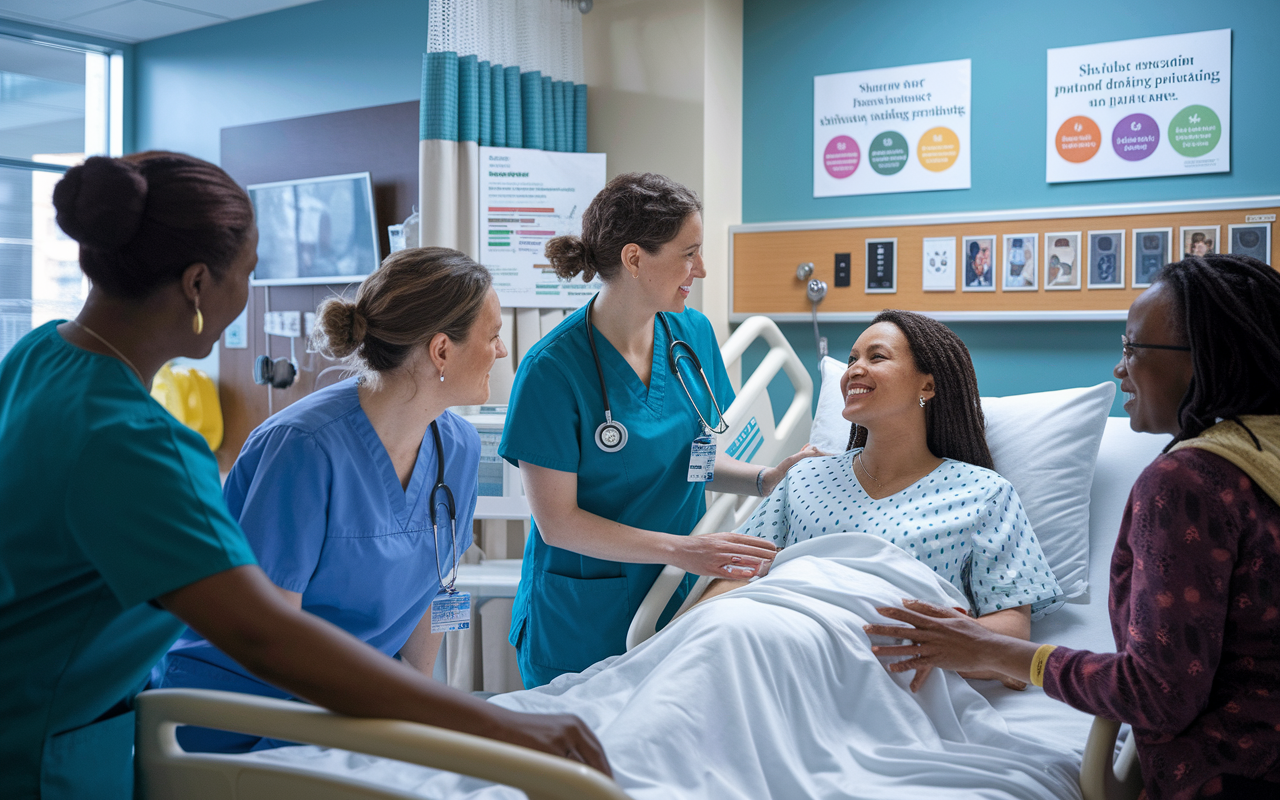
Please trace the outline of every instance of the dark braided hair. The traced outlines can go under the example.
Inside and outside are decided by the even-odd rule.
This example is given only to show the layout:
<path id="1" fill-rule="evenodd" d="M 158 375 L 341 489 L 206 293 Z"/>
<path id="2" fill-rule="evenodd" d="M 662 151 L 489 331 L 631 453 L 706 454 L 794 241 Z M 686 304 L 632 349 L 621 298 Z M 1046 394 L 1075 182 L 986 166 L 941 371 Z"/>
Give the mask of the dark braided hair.
<path id="1" fill-rule="evenodd" d="M 896 326 L 906 338 L 916 367 L 921 373 L 932 375 L 936 394 L 925 406 L 926 441 L 929 451 L 938 457 L 954 459 L 989 469 L 995 469 L 985 436 L 985 420 L 980 403 L 976 376 L 967 347 L 951 329 L 937 321 L 919 314 L 900 310 L 884 310 L 871 323 L 887 322 Z M 855 424 L 851 432 L 848 449 L 865 446 L 868 430 Z"/>
<path id="2" fill-rule="evenodd" d="M 1260 451 L 1261 447 L 1254 433 L 1238 418 L 1242 415 L 1280 415 L 1280 274 L 1261 261 L 1246 255 L 1216 255 L 1192 256 L 1164 267 L 1155 282 L 1168 286 L 1174 293 L 1175 325 L 1182 330 L 1191 349 L 1193 376 L 1177 412 L 1181 428 L 1169 446 L 1197 436 L 1221 419 L 1234 421 L 1247 431 Z"/>

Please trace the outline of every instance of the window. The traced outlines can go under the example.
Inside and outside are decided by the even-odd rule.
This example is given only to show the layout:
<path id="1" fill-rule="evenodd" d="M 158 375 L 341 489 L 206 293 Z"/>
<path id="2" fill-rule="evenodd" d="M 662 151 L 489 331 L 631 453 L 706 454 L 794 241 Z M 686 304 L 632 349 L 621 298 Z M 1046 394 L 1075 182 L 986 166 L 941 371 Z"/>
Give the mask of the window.
<path id="1" fill-rule="evenodd" d="M 121 154 L 123 133 L 123 56 L 119 53 L 47 43 L 0 35 L 0 358 L 29 330 L 53 319 L 74 317 L 83 303 L 88 289 L 79 268 L 77 244 L 62 233 L 54 220 L 52 189 L 66 169 L 91 154 Z"/>

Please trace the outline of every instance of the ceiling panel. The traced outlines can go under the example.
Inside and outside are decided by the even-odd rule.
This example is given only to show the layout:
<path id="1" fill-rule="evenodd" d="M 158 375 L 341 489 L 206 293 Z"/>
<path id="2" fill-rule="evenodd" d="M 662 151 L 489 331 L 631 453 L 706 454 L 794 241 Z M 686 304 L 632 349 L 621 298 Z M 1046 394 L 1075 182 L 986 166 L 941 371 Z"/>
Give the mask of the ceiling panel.
<path id="1" fill-rule="evenodd" d="M 123 3 L 74 17 L 66 22 L 100 31 L 112 38 L 130 37 L 139 40 L 152 39 L 225 21 L 225 19 L 211 15 L 140 0 L 129 0 Z"/>
<path id="2" fill-rule="evenodd" d="M 133 43 L 312 2 L 317 0 L 0 0 L 0 19 L 7 18 L 74 33 L 87 34 L 129 43 Z"/>

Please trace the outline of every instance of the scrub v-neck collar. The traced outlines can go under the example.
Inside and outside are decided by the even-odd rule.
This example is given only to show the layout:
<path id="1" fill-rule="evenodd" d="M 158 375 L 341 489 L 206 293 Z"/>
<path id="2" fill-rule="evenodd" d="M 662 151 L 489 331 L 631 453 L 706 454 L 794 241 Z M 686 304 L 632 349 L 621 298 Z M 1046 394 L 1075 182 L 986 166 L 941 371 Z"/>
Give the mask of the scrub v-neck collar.
<path id="1" fill-rule="evenodd" d="M 389 454 L 359 401 L 358 382 L 353 382 L 352 387 L 354 406 L 351 416 L 352 425 L 368 449 L 373 463 L 380 474 L 386 491 L 390 510 L 399 528 L 403 530 L 416 515 L 416 511 L 424 496 L 423 485 L 429 472 L 434 480 L 434 472 L 428 466 L 435 449 L 429 426 L 420 443 L 413 470 L 407 487 L 402 487 Z"/>
<path id="2" fill-rule="evenodd" d="M 666 377 L 668 371 L 666 333 L 656 314 L 653 323 L 654 331 L 650 380 L 647 388 L 630 364 L 597 327 L 593 325 L 597 346 L 600 351 L 603 368 L 613 373 L 617 381 L 608 381 L 612 387 L 620 380 L 638 401 L 658 416 L 662 413 L 665 394 Z"/>

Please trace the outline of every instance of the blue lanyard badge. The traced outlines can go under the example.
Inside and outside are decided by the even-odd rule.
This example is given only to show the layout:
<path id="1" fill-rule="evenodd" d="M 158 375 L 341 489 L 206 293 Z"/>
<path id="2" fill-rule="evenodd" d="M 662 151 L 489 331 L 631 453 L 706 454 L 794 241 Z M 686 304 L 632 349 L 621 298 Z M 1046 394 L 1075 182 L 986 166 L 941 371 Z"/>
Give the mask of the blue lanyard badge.
<path id="1" fill-rule="evenodd" d="M 702 434 L 693 440 L 687 478 L 688 482 L 710 482 L 714 480 L 714 463 L 716 459 L 717 446 L 714 437 L 705 425 L 702 425 Z"/>

